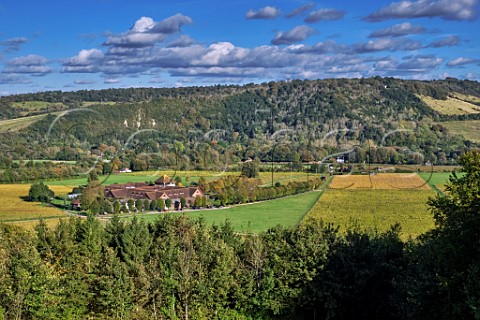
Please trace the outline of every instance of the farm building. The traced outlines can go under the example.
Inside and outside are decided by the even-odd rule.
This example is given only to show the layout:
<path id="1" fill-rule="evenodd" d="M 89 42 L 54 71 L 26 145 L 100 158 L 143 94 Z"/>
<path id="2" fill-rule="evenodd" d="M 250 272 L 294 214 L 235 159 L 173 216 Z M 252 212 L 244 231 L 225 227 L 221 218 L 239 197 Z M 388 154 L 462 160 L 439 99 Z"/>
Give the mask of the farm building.
<path id="1" fill-rule="evenodd" d="M 133 199 L 140 199 L 157 200 L 161 198 L 165 200 L 169 198 L 177 207 L 180 202 L 180 199 L 184 197 L 187 202 L 193 203 L 198 195 L 201 197 L 205 195 L 199 187 L 179 187 L 174 184 L 172 179 L 167 176 L 163 176 L 156 180 L 154 185 L 150 185 L 146 183 L 137 183 L 113 184 L 105 187 L 104 194 L 106 198 L 122 200 Z"/>

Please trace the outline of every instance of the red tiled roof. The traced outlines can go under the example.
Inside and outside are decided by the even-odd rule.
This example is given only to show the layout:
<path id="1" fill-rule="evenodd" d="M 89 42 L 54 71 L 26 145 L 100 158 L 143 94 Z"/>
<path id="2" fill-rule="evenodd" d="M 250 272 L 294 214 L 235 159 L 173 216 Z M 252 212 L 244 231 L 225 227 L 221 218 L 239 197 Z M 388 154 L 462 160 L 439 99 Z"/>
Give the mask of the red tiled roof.
<path id="1" fill-rule="evenodd" d="M 169 183 L 173 180 L 169 177 L 170 176 L 164 175 L 162 176 L 155 181 L 156 184 L 164 184 Z"/>

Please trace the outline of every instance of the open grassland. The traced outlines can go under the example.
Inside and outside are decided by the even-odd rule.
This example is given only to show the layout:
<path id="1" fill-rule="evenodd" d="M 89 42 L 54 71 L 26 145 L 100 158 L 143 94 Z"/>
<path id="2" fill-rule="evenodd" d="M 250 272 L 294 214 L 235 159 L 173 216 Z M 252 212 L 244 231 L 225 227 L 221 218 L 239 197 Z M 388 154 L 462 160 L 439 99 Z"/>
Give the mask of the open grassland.
<path id="1" fill-rule="evenodd" d="M 313 191 L 307 193 L 256 203 L 240 205 L 229 208 L 192 211 L 188 211 L 180 213 L 172 213 L 176 215 L 184 214 L 193 218 L 203 217 L 208 224 L 222 224 L 228 219 L 232 224 L 234 229 L 239 232 L 246 233 L 259 233 L 277 225 L 288 226 L 292 226 L 298 223 L 313 206 L 321 195 L 321 191 Z M 142 214 L 137 216 L 147 221 L 154 221 L 158 218 L 159 214 Z"/>
<path id="2" fill-rule="evenodd" d="M 430 188 L 426 182 L 415 173 L 399 174 L 401 173 L 380 173 L 382 174 L 368 175 L 347 175 L 335 176 L 329 186 L 330 189 L 391 189 L 393 190 L 398 189 L 416 189 L 429 190 Z"/>
<path id="3" fill-rule="evenodd" d="M 471 95 L 467 95 L 455 92 L 453 93 L 453 97 L 464 101 L 475 103 L 480 103 L 480 97 L 475 96 Z"/>
<path id="4" fill-rule="evenodd" d="M 18 118 L 15 119 L 3 120 L 0 121 L 0 133 L 11 132 L 19 131 L 19 130 L 23 129 L 40 120 L 46 117 L 49 114 L 42 114 L 38 115 Z M 56 113 L 49 113 L 52 114 L 58 114 Z"/>
<path id="5" fill-rule="evenodd" d="M 13 102 L 12 105 L 13 108 L 21 109 L 23 115 L 27 115 L 29 113 L 41 113 L 45 112 L 46 113 L 50 111 L 59 111 L 68 109 L 68 106 L 60 102 L 33 101 L 22 101 L 20 102 Z M 112 101 L 107 102 L 95 101 L 82 101 L 80 107 L 88 107 L 94 105 L 114 105 L 117 103 Z"/>
<path id="6" fill-rule="evenodd" d="M 36 202 L 31 202 L 23 200 L 22 197 L 27 197 L 31 185 L 23 184 L 12 184 L 4 185 L 0 184 L 0 222 L 23 220 L 32 220 L 50 217 L 65 217 L 65 213 L 54 207 L 49 206 Z M 57 195 L 64 195 L 71 191 L 71 187 L 59 186 L 52 186 L 51 189 Z"/>
<path id="7" fill-rule="evenodd" d="M 458 115 L 467 114 L 480 113 L 480 107 L 472 103 L 455 98 L 449 97 L 445 100 L 441 100 L 435 99 L 431 97 L 425 96 L 419 96 L 419 98 L 431 108 L 436 111 L 442 114 L 447 115 Z"/>
<path id="8" fill-rule="evenodd" d="M 381 232 L 389 229 L 394 224 L 399 223 L 402 229 L 401 236 L 404 239 L 413 238 L 431 229 L 434 225 L 433 217 L 428 207 L 427 202 L 428 198 L 436 194 L 431 190 L 374 190 L 350 189 L 336 190 L 328 189 L 306 216 L 305 221 L 312 219 L 322 219 L 327 223 L 331 223 L 335 225 L 339 225 L 342 230 L 348 227 L 357 227 L 371 231 L 377 230 Z"/>
<path id="9" fill-rule="evenodd" d="M 23 115 L 27 115 L 27 114 L 44 112 L 46 113 L 50 111 L 58 111 L 67 109 L 67 106 L 59 102 L 54 103 L 50 102 L 42 101 L 24 101 L 20 102 L 13 102 L 11 107 L 24 110 L 20 113 Z"/>
<path id="10" fill-rule="evenodd" d="M 480 142 L 480 120 L 468 120 L 464 121 L 450 121 L 438 123 L 440 124 L 448 129 L 451 134 L 463 136 L 465 139 L 476 142 Z"/>

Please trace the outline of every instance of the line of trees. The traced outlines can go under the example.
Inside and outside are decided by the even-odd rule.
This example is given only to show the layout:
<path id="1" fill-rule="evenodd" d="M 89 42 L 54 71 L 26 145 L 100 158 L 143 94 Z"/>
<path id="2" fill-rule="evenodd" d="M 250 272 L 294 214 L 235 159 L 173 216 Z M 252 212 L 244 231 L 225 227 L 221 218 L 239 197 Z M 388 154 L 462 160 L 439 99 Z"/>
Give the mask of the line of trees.
<path id="1" fill-rule="evenodd" d="M 282 184 L 278 182 L 274 185 L 269 187 L 260 186 L 260 180 L 254 178 L 240 177 L 229 175 L 208 183 L 203 180 L 199 180 L 199 185 L 205 193 L 210 194 L 210 200 L 215 205 L 227 205 L 244 203 L 267 200 L 301 193 L 313 190 L 319 187 L 323 181 L 319 178 L 315 176 L 307 181 L 292 181 Z"/>

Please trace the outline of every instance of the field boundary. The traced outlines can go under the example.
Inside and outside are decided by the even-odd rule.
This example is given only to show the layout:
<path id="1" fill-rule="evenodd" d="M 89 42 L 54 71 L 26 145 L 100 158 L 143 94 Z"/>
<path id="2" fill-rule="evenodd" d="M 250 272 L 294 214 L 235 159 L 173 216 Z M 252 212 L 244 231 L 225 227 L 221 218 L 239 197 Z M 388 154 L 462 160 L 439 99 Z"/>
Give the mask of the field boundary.
<path id="1" fill-rule="evenodd" d="M 333 179 L 333 176 L 330 176 L 322 187 L 322 189 L 315 190 L 315 191 L 320 193 L 319 197 L 318 197 L 316 202 L 312 204 L 312 205 L 298 220 L 295 225 L 295 227 L 296 227 L 302 223 L 308 214 L 317 203 L 317 202 L 321 200 L 322 195 L 328 190 L 328 187 L 330 183 Z"/>

